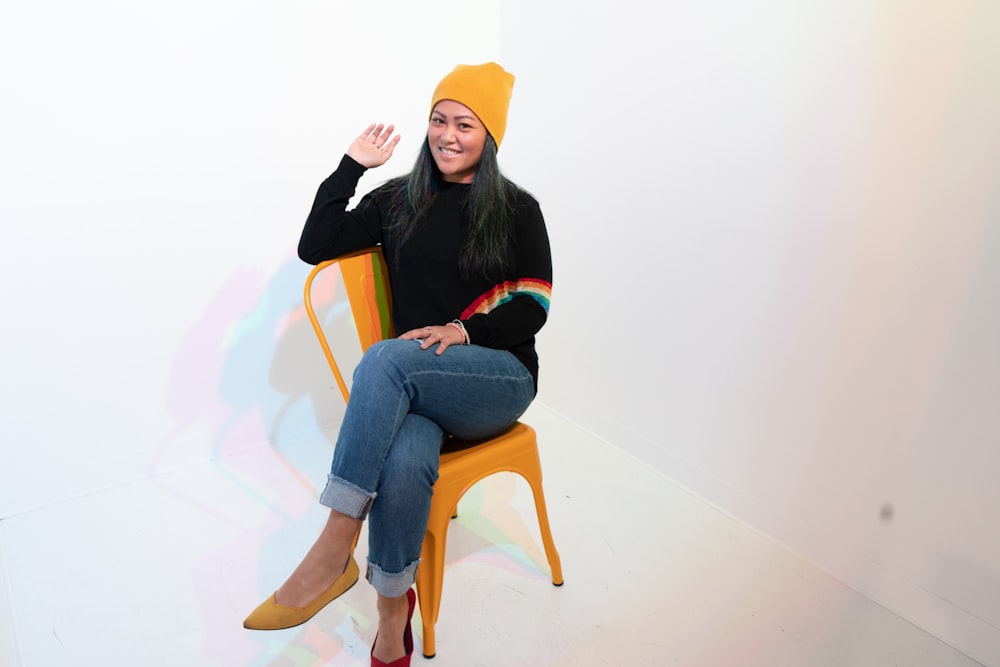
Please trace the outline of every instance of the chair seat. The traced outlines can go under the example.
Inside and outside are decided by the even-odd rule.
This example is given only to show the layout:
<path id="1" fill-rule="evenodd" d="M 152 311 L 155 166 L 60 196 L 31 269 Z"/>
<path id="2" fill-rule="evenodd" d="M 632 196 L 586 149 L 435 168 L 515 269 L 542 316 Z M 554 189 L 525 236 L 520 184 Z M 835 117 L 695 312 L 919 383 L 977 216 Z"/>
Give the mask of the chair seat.
<path id="1" fill-rule="evenodd" d="M 477 473 L 488 469 L 494 471 L 485 473 L 481 478 L 504 469 L 507 464 L 514 464 L 526 453 L 538 453 L 534 430 L 522 422 L 517 422 L 492 438 L 481 440 L 461 440 L 450 437 L 442 449 L 440 460 L 440 470 L 447 470 L 449 479 L 453 475 L 461 478 L 473 476 Z"/>

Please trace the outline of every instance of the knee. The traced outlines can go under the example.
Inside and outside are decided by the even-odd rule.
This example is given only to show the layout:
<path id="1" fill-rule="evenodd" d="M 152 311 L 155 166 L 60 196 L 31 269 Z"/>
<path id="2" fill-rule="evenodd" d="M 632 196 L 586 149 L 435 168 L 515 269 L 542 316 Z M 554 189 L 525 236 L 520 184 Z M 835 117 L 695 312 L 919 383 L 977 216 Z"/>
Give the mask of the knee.
<path id="1" fill-rule="evenodd" d="M 369 347 L 362 357 L 362 361 L 373 364 L 394 364 L 399 365 L 421 350 L 417 341 L 392 338 L 376 342 Z"/>
<path id="2" fill-rule="evenodd" d="M 354 374 L 355 380 L 361 375 L 369 373 L 382 372 L 389 370 L 398 370 L 401 366 L 401 362 L 405 355 L 404 347 L 398 343 L 408 343 L 412 345 L 412 341 L 408 341 L 396 339 L 390 339 L 377 342 L 370 346 L 355 369 Z"/>

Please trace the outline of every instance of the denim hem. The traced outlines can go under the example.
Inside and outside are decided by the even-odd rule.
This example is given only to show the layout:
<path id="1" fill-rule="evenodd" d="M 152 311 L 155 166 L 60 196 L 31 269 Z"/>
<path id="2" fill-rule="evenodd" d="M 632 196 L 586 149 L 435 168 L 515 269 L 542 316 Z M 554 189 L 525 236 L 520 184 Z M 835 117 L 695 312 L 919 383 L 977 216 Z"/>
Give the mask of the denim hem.
<path id="1" fill-rule="evenodd" d="M 327 484 L 320 497 L 320 503 L 329 508 L 343 514 L 363 521 L 367 516 L 369 510 L 378 492 L 368 492 L 348 481 L 331 474 L 328 478 Z"/>
<path id="2" fill-rule="evenodd" d="M 419 559 L 408 564 L 401 573 L 387 573 L 369 560 L 367 566 L 366 578 L 379 595 L 386 597 L 399 597 L 406 594 L 407 590 L 415 584 L 415 574 L 420 561 Z"/>

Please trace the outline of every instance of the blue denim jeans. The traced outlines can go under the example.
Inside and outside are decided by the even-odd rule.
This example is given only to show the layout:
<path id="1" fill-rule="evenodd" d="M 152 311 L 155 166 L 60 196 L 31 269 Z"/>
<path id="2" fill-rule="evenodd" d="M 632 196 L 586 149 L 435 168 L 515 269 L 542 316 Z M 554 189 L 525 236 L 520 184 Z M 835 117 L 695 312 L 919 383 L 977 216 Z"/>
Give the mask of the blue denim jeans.
<path id="1" fill-rule="evenodd" d="M 418 341 L 392 339 L 376 343 L 365 353 L 354 374 L 352 390 L 335 449 L 330 475 L 319 502 L 334 510 L 362 520 L 368 518 L 369 547 L 367 579 L 380 595 L 400 597 L 414 582 L 429 511 L 433 485 L 437 479 L 440 449 L 448 433 L 460 439 L 477 439 L 493 436 L 512 424 L 524 412 L 534 397 L 533 377 L 510 352 L 472 345 L 450 347 L 441 355 L 435 354 L 437 345 L 422 351 Z"/>

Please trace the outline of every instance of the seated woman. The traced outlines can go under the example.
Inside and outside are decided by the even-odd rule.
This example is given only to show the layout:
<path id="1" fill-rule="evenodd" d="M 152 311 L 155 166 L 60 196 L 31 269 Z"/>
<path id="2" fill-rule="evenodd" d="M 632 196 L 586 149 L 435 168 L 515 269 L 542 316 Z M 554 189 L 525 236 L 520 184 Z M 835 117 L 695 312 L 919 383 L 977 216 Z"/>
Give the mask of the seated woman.
<path id="1" fill-rule="evenodd" d="M 463 439 L 491 438 L 518 420 L 537 392 L 538 362 L 533 341 L 547 318 L 552 274 L 546 225 L 536 199 L 500 174 L 496 155 L 504 136 L 514 77 L 495 63 L 459 65 L 441 81 L 434 92 L 426 137 L 412 171 L 377 187 L 348 212 L 347 207 L 362 174 L 387 162 L 399 140 L 392 125 L 372 124 L 352 142 L 336 170 L 320 186 L 299 242 L 299 257 L 313 264 L 380 243 L 389 268 L 394 326 L 400 337 L 373 344 L 359 363 L 321 502 L 332 510 L 323 531 L 289 579 L 245 620 L 245 628 L 278 630 L 303 623 L 358 581 L 360 571 L 352 553 L 362 520 L 369 519 L 367 578 L 377 592 L 378 630 L 371 652 L 371 665 L 408 665 L 413 648 L 410 623 L 415 603 L 414 583 L 442 446 L 447 434 Z"/>

